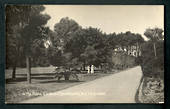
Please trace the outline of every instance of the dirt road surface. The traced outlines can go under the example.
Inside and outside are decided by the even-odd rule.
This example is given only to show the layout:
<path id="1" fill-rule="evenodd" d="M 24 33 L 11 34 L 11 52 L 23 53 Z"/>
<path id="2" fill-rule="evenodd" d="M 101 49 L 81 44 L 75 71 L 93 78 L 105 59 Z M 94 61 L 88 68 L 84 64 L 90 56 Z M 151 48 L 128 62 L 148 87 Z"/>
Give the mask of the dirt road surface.
<path id="1" fill-rule="evenodd" d="M 142 67 L 138 66 L 136 67 L 119 72 L 119 73 L 104 77 L 85 83 L 75 86 L 59 91 L 52 93 L 39 97 L 28 100 L 21 102 L 22 103 L 135 103 L 135 96 L 142 74 L 141 68 Z"/>

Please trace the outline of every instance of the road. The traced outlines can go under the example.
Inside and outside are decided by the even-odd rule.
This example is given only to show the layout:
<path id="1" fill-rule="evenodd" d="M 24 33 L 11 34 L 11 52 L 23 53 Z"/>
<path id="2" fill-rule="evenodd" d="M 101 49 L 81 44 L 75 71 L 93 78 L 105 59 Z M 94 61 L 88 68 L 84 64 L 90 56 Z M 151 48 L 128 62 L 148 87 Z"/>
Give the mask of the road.
<path id="1" fill-rule="evenodd" d="M 140 80 L 142 76 L 142 72 L 140 67 L 138 65 L 137 67 L 131 68 L 116 74 L 111 74 L 113 75 L 103 77 L 92 81 L 75 86 L 59 91 L 46 95 L 28 100 L 21 102 L 22 103 L 135 103 L 135 96 L 137 89 L 139 85 Z"/>

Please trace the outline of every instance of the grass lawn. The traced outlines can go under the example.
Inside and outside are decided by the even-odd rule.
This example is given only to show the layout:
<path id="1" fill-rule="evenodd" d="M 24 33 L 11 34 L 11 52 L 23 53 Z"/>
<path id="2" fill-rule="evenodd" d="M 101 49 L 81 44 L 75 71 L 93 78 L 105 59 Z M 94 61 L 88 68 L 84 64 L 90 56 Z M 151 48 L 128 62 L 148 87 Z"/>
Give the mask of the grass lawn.
<path id="1" fill-rule="evenodd" d="M 11 79 L 11 74 L 12 70 L 6 70 L 5 77 L 6 81 L 5 92 L 6 97 L 5 98 L 6 103 L 16 103 L 25 100 L 35 97 L 44 95 L 44 94 L 61 90 L 72 86 L 80 84 L 86 82 L 102 77 L 118 72 L 119 71 L 114 71 L 108 74 L 104 73 L 86 74 L 78 74 L 79 80 L 80 81 L 75 80 L 74 78 L 70 78 L 70 80 L 69 81 L 65 81 L 63 77 L 60 82 L 56 80 L 58 79 L 54 79 L 54 73 L 51 72 L 54 70 L 54 67 L 35 67 L 37 68 L 32 68 L 32 74 L 31 76 L 32 80 L 32 84 L 28 84 L 26 80 L 26 69 L 22 68 L 18 68 L 17 70 L 16 79 L 14 80 Z"/>

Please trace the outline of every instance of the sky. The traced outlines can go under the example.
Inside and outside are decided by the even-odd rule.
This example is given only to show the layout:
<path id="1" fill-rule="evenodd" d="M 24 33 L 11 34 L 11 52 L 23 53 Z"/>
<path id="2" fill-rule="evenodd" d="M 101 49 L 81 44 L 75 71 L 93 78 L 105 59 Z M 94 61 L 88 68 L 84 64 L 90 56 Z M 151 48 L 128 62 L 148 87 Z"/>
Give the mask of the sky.
<path id="1" fill-rule="evenodd" d="M 46 25 L 50 27 L 50 29 L 54 30 L 54 25 L 59 22 L 61 18 L 65 17 L 69 17 L 71 19 L 75 20 L 78 24 L 84 28 L 91 26 L 91 27 L 98 28 L 102 31 L 108 34 L 113 32 L 118 33 L 123 32 L 130 31 L 134 33 L 138 33 L 142 35 L 145 39 L 144 35 L 144 31 L 148 28 L 153 28 L 158 27 L 164 29 L 164 6 L 162 5 L 44 5 L 46 9 L 43 13 L 45 13 L 51 16 L 51 18 Z"/>

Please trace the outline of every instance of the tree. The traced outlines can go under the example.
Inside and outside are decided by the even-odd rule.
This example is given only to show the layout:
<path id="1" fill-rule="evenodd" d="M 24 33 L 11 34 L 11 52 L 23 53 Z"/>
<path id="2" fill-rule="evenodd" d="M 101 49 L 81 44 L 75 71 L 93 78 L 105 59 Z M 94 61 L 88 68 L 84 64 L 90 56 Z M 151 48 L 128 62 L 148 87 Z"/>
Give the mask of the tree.
<path id="1" fill-rule="evenodd" d="M 70 67 L 72 67 L 78 65 L 78 64 L 85 68 L 86 65 L 92 65 L 92 64 L 96 66 L 102 65 L 102 63 L 107 63 L 111 64 L 112 50 L 119 46 L 124 50 L 124 49 L 128 49 L 128 46 L 140 46 L 140 43 L 142 43 L 143 39 L 140 34 L 136 34 L 129 32 L 117 34 L 114 33 L 110 34 L 101 33 L 103 32 L 99 30 L 101 29 L 91 27 L 85 28 L 80 27 L 77 22 L 67 17 L 66 18 L 62 18 L 59 22 L 60 23 L 56 23 L 54 29 L 54 33 L 51 38 L 52 43 L 53 47 L 50 48 L 53 56 L 50 56 L 51 59 L 50 59 L 53 64 L 59 66 L 64 65 Z"/>
<path id="2" fill-rule="evenodd" d="M 52 31 L 48 28 L 50 27 L 44 27 L 44 26 L 40 28 L 39 33 L 41 33 L 41 34 L 37 34 L 37 36 L 40 35 L 40 37 L 42 37 L 41 41 L 40 39 L 35 39 L 31 46 L 32 50 L 31 48 L 32 54 L 32 58 L 31 56 L 32 60 L 32 64 L 30 65 L 35 66 L 39 66 L 43 67 L 51 65 L 49 63 L 48 56 L 47 52 L 48 54 L 48 48 L 51 44 L 50 39 L 49 41 L 51 32 Z"/>
<path id="3" fill-rule="evenodd" d="M 147 29 L 146 30 L 144 34 L 151 40 L 145 42 L 142 46 L 142 64 L 141 64 L 144 76 L 162 77 L 163 77 L 163 76 L 164 70 L 163 72 L 164 66 L 164 42 L 163 37 L 164 37 L 162 33 L 163 33 L 163 30 L 159 28 L 149 29 L 151 28 Z M 153 57 L 154 55 L 154 59 Z"/>
<path id="4" fill-rule="evenodd" d="M 119 38 L 117 37 L 116 33 L 113 33 L 109 34 L 103 34 L 103 42 L 106 46 L 107 47 L 109 48 L 107 49 L 113 49 L 111 50 L 115 49 L 116 45 L 117 45 L 121 44 L 117 42 L 119 42 Z"/>
<path id="5" fill-rule="evenodd" d="M 86 36 L 86 32 L 85 29 L 80 28 L 72 34 L 72 39 L 66 44 L 65 48 L 65 52 L 67 53 L 71 53 L 72 55 L 71 59 L 72 58 L 69 62 L 72 63 L 72 67 L 74 63 L 75 66 L 83 66 L 83 67 L 85 71 L 85 61 L 81 56 L 82 52 L 83 54 L 87 46 Z"/>
<path id="6" fill-rule="evenodd" d="M 102 33 L 99 29 L 90 27 L 85 29 L 83 29 L 73 20 L 66 17 L 61 19 L 60 22 L 55 25 L 55 34 L 56 34 L 53 40 L 57 39 L 57 40 L 53 42 L 56 48 L 57 49 L 61 50 L 62 54 L 63 57 L 64 55 L 64 58 L 59 58 L 64 60 L 61 61 L 66 61 L 65 64 L 65 65 L 70 67 L 73 66 L 82 65 L 84 68 L 85 70 L 85 65 L 88 64 L 93 64 L 97 66 L 103 62 L 104 62 L 105 57 L 104 52 L 106 55 L 106 48 L 104 40 L 105 40 Z M 57 53 L 56 56 L 58 56 Z"/>
<path id="7" fill-rule="evenodd" d="M 111 46 L 112 48 L 114 44 L 109 40 L 112 38 L 108 37 L 106 36 L 108 35 L 101 33 L 103 32 L 96 28 L 88 27 L 90 28 L 83 29 L 81 28 L 73 34 L 72 38 L 66 45 L 65 51 L 68 52 L 70 52 L 72 55 L 72 60 L 78 64 L 82 65 L 82 66 L 85 71 L 85 66 L 88 65 L 95 65 L 96 67 L 100 65 L 102 65 L 102 63 L 106 63 L 110 61 L 111 55 Z M 68 62 L 73 62 L 71 61 L 70 61 Z"/>
<path id="8" fill-rule="evenodd" d="M 143 37 L 139 34 L 136 34 L 136 41 L 137 55 L 139 61 L 140 61 L 141 51 L 141 45 L 145 42 Z M 140 62 L 139 62 L 139 63 L 140 63 Z"/>
<path id="9" fill-rule="evenodd" d="M 48 15 L 41 14 L 41 12 L 45 9 L 43 6 L 39 5 L 10 5 L 6 7 L 7 13 L 7 37 L 8 39 L 16 41 L 21 42 L 20 45 L 14 45 L 13 48 L 16 48 L 21 47 L 23 51 L 23 53 L 26 59 L 27 73 L 27 77 L 28 83 L 31 83 L 31 76 L 30 78 L 31 72 L 31 67 L 30 58 L 31 58 L 33 53 L 32 48 L 34 44 L 35 46 L 35 40 L 39 40 L 38 39 L 42 41 L 43 37 L 42 32 L 41 30 L 50 18 Z M 20 29 L 16 38 L 15 36 L 15 32 L 11 32 L 13 26 L 17 26 L 15 25 L 19 26 Z M 9 35 L 8 35 L 8 32 L 13 34 Z M 8 44 L 10 45 L 14 44 L 12 43 Z M 13 18 L 15 19 L 11 19 L 11 17 Z M 9 37 L 10 36 L 11 36 L 13 37 Z M 18 52 L 20 52 L 19 50 Z M 16 58 L 15 56 L 14 58 Z"/>
<path id="10" fill-rule="evenodd" d="M 27 26 L 24 27 L 21 33 L 23 37 L 25 40 L 24 39 L 25 44 L 24 48 L 26 56 L 26 57 L 27 73 L 28 71 L 27 78 L 28 82 L 31 83 L 31 76 L 30 78 L 31 70 L 31 66 L 30 59 L 32 55 L 32 44 L 33 46 L 32 42 L 37 39 L 41 40 L 43 39 L 43 35 L 38 35 L 41 34 L 41 29 L 47 22 L 50 18 L 48 15 L 42 15 L 40 12 L 44 10 L 44 9 L 46 9 L 41 6 L 32 6 L 32 8 L 30 12 L 30 16 L 28 16 L 29 21 L 27 25 Z"/>
<path id="11" fill-rule="evenodd" d="M 50 54 L 53 54 L 48 58 L 52 61 L 50 61 L 53 65 L 60 66 L 64 66 L 62 65 L 69 66 L 68 62 L 72 63 L 70 62 L 72 59 L 72 52 L 71 52 L 67 49 L 70 49 L 69 44 L 72 44 L 69 42 L 71 42 L 74 35 L 76 31 L 77 31 L 81 28 L 80 27 L 77 22 L 73 20 L 68 18 L 67 16 L 66 18 L 62 18 L 59 23 L 56 23 L 54 27 L 54 31 L 51 36 L 51 38 L 52 46 L 48 49 L 50 49 Z"/>
<path id="12" fill-rule="evenodd" d="M 100 66 L 98 65 L 101 64 L 102 60 L 101 55 L 102 55 L 100 51 L 100 49 L 103 49 L 104 45 L 102 33 L 99 29 L 90 27 L 85 29 L 80 29 L 75 35 L 72 40 L 71 44 L 70 45 L 72 46 L 69 46 L 68 50 L 70 50 L 70 53 L 71 51 L 75 59 L 77 57 L 79 62 L 83 64 L 84 69 L 85 71 L 85 65 L 92 65 L 92 64 L 96 66 Z"/>
<path id="13" fill-rule="evenodd" d="M 15 5 L 7 5 L 6 8 L 6 34 L 7 38 L 6 42 L 7 56 L 6 54 L 7 61 L 7 65 L 8 67 L 11 66 L 13 67 L 12 76 L 13 80 L 16 76 L 15 75 L 16 71 L 16 67 L 18 64 L 18 62 L 17 62 L 20 57 L 21 60 L 21 56 L 23 55 L 23 46 L 22 48 L 23 43 L 22 38 L 20 33 L 22 28 L 21 26 L 23 22 L 27 22 L 27 20 L 26 16 L 28 16 L 28 11 L 30 11 L 31 7 L 29 6 L 27 6 L 24 8 L 23 9 L 24 5 L 17 6 Z"/>
<path id="14" fill-rule="evenodd" d="M 54 27 L 54 31 L 55 31 L 57 36 L 55 37 L 58 37 L 60 42 L 61 47 L 64 49 L 63 47 L 65 47 L 65 45 L 69 42 L 72 37 L 72 34 L 80 28 L 78 24 L 78 23 L 73 20 L 68 18 L 69 17 L 64 17 L 66 18 L 62 18 L 59 23 L 56 23 Z"/>
<path id="15" fill-rule="evenodd" d="M 159 40 L 163 40 L 164 38 L 163 33 L 162 35 L 163 31 L 163 30 L 159 28 L 157 28 L 151 29 L 150 28 L 146 29 L 146 31 L 144 33 L 145 36 L 149 39 L 150 39 L 150 40 L 153 44 L 155 59 L 157 57 L 156 46 L 156 42 Z"/>
<path id="16" fill-rule="evenodd" d="M 5 65 L 9 66 L 7 67 L 12 66 L 13 69 L 12 74 L 12 79 L 15 79 L 16 77 L 16 67 L 17 67 L 19 63 L 18 62 L 17 63 L 18 59 L 22 59 L 23 57 L 23 47 L 21 46 L 22 44 L 21 40 L 16 40 L 16 38 L 21 39 L 21 35 L 19 34 L 20 30 L 20 27 L 18 25 L 14 25 L 16 26 L 13 26 L 11 33 L 7 32 L 7 37 L 6 46 L 7 50 L 6 51 L 7 55 L 6 56 L 7 60 L 7 64 Z"/>

